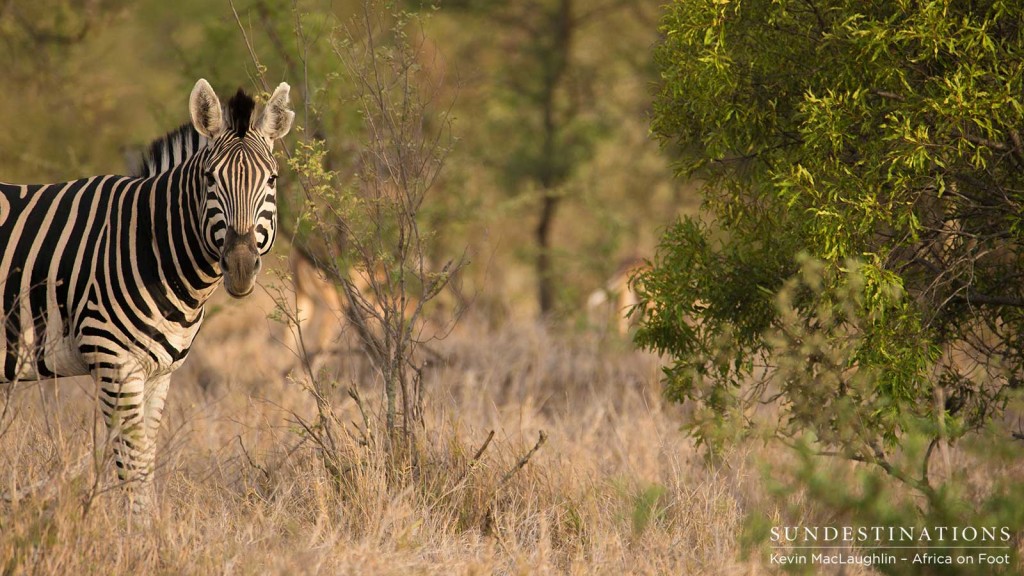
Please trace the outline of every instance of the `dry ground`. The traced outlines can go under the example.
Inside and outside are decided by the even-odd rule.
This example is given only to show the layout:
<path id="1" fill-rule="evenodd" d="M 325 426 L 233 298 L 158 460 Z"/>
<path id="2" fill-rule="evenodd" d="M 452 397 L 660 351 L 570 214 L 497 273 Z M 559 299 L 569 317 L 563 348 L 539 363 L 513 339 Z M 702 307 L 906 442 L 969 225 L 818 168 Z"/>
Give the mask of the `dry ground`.
<path id="1" fill-rule="evenodd" d="M 296 421 L 313 419 L 314 400 L 288 373 L 299 374 L 282 327 L 266 319 L 272 302 L 264 295 L 243 303 L 219 300 L 186 366 L 175 375 L 160 447 L 158 486 L 160 510 L 149 526 L 126 521 L 122 495 L 111 478 L 110 464 L 89 456 L 97 443 L 94 390 L 88 379 L 20 385 L 14 393 L 8 429 L 0 438 L 0 481 L 4 486 L 45 481 L 37 496 L 0 508 L 0 573 L 65 574 L 536 574 L 771 574 L 763 549 L 744 561 L 739 546 L 744 516 L 750 510 L 775 515 L 748 453 L 738 453 L 711 469 L 679 430 L 683 410 L 660 398 L 658 360 L 614 339 L 587 334 L 558 335 L 530 322 L 490 328 L 468 317 L 448 339 L 431 345 L 442 359 L 428 373 L 427 453 L 419 480 L 389 468 L 380 450 L 359 445 L 354 431 L 340 449 L 347 466 L 334 483 Z M 380 395 L 372 374 L 351 350 L 331 363 L 340 384 L 330 400 L 347 422 L 361 419 L 343 388 L 354 383 L 370 401 Z M 521 470 L 502 480 L 544 431 L 548 440 Z M 83 457 L 97 465 L 79 473 L 67 473 Z M 476 462 L 473 457 L 492 429 L 496 436 Z"/>

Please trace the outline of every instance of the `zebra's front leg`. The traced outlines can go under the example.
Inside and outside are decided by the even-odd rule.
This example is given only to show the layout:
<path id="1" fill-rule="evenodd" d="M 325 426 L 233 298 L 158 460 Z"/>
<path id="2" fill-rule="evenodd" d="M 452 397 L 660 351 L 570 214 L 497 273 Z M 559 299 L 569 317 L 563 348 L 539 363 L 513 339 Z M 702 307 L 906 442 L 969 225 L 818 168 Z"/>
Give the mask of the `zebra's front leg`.
<path id="1" fill-rule="evenodd" d="M 133 514 L 146 514 L 151 506 L 151 480 L 153 465 L 153 443 L 148 434 L 145 419 L 146 378 L 140 373 L 100 374 L 101 406 L 113 447 L 113 453 L 118 477 L 124 484 Z"/>
<path id="2" fill-rule="evenodd" d="M 170 373 L 154 377 L 146 383 L 144 409 L 144 419 L 147 441 L 147 452 L 144 460 L 147 465 L 147 484 L 146 489 L 150 492 L 151 496 L 155 496 L 154 475 L 157 442 L 170 381 Z"/>

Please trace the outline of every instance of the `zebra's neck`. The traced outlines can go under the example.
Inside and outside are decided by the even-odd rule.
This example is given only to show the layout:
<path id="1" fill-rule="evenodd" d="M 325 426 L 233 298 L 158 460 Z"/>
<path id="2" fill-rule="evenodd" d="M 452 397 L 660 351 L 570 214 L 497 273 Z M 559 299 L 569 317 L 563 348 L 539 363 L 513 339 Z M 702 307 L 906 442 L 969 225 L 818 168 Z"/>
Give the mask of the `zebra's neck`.
<path id="1" fill-rule="evenodd" d="M 154 251 L 157 256 L 160 279 L 169 289 L 169 295 L 176 307 L 183 311 L 199 310 L 220 284 L 222 278 L 217 251 L 204 239 L 203 222 L 207 198 L 201 170 L 202 151 L 178 165 L 143 182 L 143 186 L 149 190 L 151 199 L 151 229 Z"/>
<path id="2" fill-rule="evenodd" d="M 148 179 L 148 186 L 154 191 L 154 203 L 169 208 L 166 230 L 160 230 L 162 219 L 155 216 L 153 235 L 158 253 L 172 256 L 160 259 L 160 273 L 180 309 L 198 310 L 220 284 L 221 276 L 218 254 L 204 241 L 202 219 L 205 213 L 206 193 L 202 178 L 199 158 L 208 150 L 209 140 L 197 132 L 190 121 L 152 142 L 143 150 L 131 154 L 126 158 L 130 176 Z"/>

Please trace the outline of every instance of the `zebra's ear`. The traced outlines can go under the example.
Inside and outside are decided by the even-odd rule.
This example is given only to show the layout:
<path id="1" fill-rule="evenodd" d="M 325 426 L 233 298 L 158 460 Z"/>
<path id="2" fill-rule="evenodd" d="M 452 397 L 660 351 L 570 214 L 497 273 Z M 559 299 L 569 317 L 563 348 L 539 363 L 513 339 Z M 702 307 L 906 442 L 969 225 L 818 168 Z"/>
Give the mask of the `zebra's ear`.
<path id="1" fill-rule="evenodd" d="M 289 101 L 290 85 L 282 82 L 275 90 L 273 94 L 264 107 L 256 126 L 258 130 L 263 136 L 272 141 L 284 137 L 291 129 L 295 114 L 289 107 Z"/>
<path id="2" fill-rule="evenodd" d="M 209 83 L 204 79 L 199 79 L 196 84 L 190 96 L 190 113 L 193 125 L 200 134 L 210 139 L 214 138 L 222 132 L 224 126 L 220 101 Z"/>

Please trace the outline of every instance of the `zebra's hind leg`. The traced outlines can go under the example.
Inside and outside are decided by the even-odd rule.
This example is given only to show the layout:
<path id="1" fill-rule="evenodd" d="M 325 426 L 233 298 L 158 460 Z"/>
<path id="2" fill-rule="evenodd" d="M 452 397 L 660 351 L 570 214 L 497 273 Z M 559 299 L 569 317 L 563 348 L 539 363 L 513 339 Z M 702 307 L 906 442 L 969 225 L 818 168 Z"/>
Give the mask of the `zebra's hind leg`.
<path id="1" fill-rule="evenodd" d="M 150 439 L 146 430 L 144 404 L 146 381 L 141 373 L 102 374 L 100 373 L 101 406 L 113 446 L 113 453 L 119 479 L 124 483 L 133 516 L 147 514 L 151 506 L 152 492 L 151 480 L 153 464 L 153 452 Z"/>

